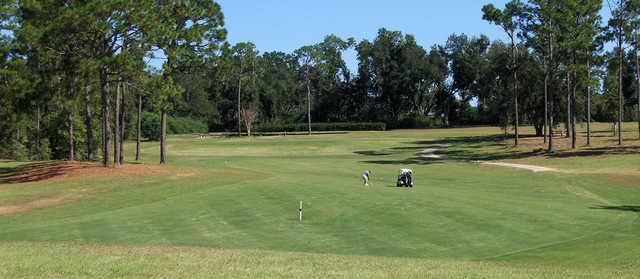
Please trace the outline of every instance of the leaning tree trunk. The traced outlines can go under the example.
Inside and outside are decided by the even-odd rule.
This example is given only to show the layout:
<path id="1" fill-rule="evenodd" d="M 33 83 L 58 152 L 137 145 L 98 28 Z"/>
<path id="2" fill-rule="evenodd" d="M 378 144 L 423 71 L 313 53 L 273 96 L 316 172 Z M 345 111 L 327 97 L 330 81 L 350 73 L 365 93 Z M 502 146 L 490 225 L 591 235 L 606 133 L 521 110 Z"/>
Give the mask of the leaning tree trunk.
<path id="1" fill-rule="evenodd" d="M 85 112 L 85 119 L 86 133 L 87 155 L 87 161 L 94 161 L 94 146 L 93 127 L 92 118 L 91 103 L 90 86 L 85 84 L 84 90 Z"/>
<path id="2" fill-rule="evenodd" d="M 125 154 L 124 148 L 125 132 L 126 128 L 125 121 L 125 111 L 126 113 L 125 104 L 125 96 L 127 91 L 127 87 L 126 83 L 122 83 L 121 86 L 122 93 L 121 96 L 121 110 L 119 119 L 120 123 L 120 129 L 119 133 L 120 135 L 119 141 L 120 139 L 120 145 L 119 162 L 121 165 L 124 164 Z"/>
<path id="3" fill-rule="evenodd" d="M 120 143 L 121 139 L 120 128 L 120 106 L 121 86 L 120 82 L 116 82 L 116 94 L 114 102 L 114 141 L 114 146 L 113 144 L 114 152 L 114 156 L 113 160 L 115 168 L 120 166 Z"/>
<path id="4" fill-rule="evenodd" d="M 140 150 L 141 146 L 141 123 L 142 103 L 142 95 L 140 94 L 139 93 L 138 98 L 137 116 L 136 131 L 136 161 L 139 161 L 141 158 Z"/>
<path id="5" fill-rule="evenodd" d="M 164 165 L 165 163 L 166 165 L 166 151 L 167 129 L 167 111 L 164 107 L 161 111 L 161 136 L 160 149 L 161 147 L 160 154 L 160 164 Z"/>
<path id="6" fill-rule="evenodd" d="M 109 93 L 108 74 L 106 68 L 102 68 L 100 72 L 101 93 L 102 101 L 102 138 L 103 164 L 106 168 L 109 164 L 110 152 L 110 137 L 111 133 L 110 120 L 110 98 Z"/>

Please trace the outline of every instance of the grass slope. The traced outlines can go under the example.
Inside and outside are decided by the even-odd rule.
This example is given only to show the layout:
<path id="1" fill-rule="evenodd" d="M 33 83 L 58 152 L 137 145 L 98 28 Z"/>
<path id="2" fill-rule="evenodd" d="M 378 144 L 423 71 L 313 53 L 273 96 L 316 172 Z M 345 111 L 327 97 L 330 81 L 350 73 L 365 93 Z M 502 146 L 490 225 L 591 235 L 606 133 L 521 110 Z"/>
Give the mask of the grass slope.
<path id="1" fill-rule="evenodd" d="M 556 157 L 538 156 L 535 143 L 515 149 L 493 136 L 501 132 L 495 128 L 378 132 L 233 139 L 219 138 L 202 140 L 187 136 L 171 137 L 169 147 L 170 166 L 163 171 L 137 176 L 110 176 L 84 177 L 19 184 L 0 183 L 0 206 L 69 194 L 83 196 L 79 201 L 9 216 L 0 216 L 0 258 L 7 277 L 38 276 L 45 274 L 64 276 L 146 277 L 201 276 L 212 269 L 221 270 L 220 276 L 261 277 L 283 276 L 387 277 L 401 273 L 411 277 L 440 276 L 463 277 L 638 277 L 640 266 L 640 182 L 639 156 L 631 139 L 625 152 L 581 154 L 592 149 L 583 148 L 573 153 L 562 149 Z M 568 171 L 560 173 L 540 173 L 464 162 L 473 159 L 513 161 L 558 167 Z M 417 188 L 412 189 L 393 188 L 397 170 L 402 167 L 415 168 Z M 439 153 L 457 161 L 424 159 L 415 154 L 444 140 L 454 145 Z M 155 165 L 158 145 L 146 142 L 143 151 L 144 164 Z M 2 162 L 0 166 L 0 180 L 23 165 L 15 162 Z M 363 188 L 359 176 L 364 169 L 373 169 L 373 188 Z M 298 223 L 296 207 L 299 200 L 305 201 L 305 221 Z M 171 248 L 176 247 L 224 248 L 198 250 Z M 142 254 L 146 260 L 132 260 Z M 234 263 L 230 268 L 222 267 L 230 261 Z"/>

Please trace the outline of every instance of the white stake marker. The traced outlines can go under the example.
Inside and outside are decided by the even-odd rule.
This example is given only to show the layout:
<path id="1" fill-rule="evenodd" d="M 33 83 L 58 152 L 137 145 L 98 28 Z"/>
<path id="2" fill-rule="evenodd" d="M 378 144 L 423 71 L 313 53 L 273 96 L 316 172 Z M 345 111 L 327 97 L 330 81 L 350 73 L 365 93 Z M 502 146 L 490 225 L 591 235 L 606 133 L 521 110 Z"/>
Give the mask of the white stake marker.
<path id="1" fill-rule="evenodd" d="M 303 207 L 303 203 L 304 202 L 300 201 L 298 211 L 299 209 L 299 219 L 300 223 L 302 221 Z"/>

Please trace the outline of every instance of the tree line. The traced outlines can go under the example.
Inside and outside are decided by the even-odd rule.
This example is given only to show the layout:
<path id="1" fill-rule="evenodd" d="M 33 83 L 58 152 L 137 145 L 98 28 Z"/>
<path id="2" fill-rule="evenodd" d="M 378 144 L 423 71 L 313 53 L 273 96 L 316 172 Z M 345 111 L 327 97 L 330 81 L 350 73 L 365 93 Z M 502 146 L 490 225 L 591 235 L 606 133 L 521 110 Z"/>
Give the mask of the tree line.
<path id="1" fill-rule="evenodd" d="M 640 1 L 628 0 L 580 0 L 513 0 L 501 9 L 489 4 L 482 8 L 483 19 L 501 28 L 509 41 L 492 40 L 485 36 L 451 35 L 446 42 L 427 47 L 421 46 L 413 35 L 381 28 L 374 39 L 361 41 L 329 35 L 316 44 L 301 47 L 290 53 L 276 51 L 260 53 L 252 42 L 227 43 L 222 8 L 213 1 L 106 0 L 100 1 L 4 1 L 0 15 L 0 158 L 37 159 L 101 160 L 104 165 L 118 166 L 124 162 L 124 139 L 136 139 L 136 160 L 140 159 L 140 147 L 144 137 L 161 140 L 160 163 L 166 163 L 166 137 L 177 123 L 184 123 L 182 132 L 230 131 L 239 134 L 251 134 L 254 125 L 273 127 L 304 123 L 311 134 L 312 123 L 381 122 L 392 128 L 448 127 L 466 125 L 501 125 L 507 134 L 513 129 L 514 144 L 518 145 L 520 125 L 532 125 L 548 146 L 549 153 L 554 151 L 554 133 L 564 129 L 574 149 L 577 144 L 576 123 L 587 123 L 587 145 L 591 140 L 591 121 L 616 122 L 620 130 L 623 122 L 637 120 L 640 134 L 640 70 L 638 55 L 640 24 Z M 356 71 L 350 70 L 342 55 L 347 51 L 355 51 L 358 63 Z M 605 23 L 600 15 L 603 9 L 610 9 L 613 16 Z"/>

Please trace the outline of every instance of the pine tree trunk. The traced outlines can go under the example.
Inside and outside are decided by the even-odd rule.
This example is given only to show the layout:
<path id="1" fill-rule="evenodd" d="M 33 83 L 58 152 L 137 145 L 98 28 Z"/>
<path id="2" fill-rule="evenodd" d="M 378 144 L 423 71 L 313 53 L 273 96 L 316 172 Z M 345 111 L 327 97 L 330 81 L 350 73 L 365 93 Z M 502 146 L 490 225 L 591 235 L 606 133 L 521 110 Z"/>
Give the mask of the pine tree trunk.
<path id="1" fill-rule="evenodd" d="M 141 122 L 142 102 L 142 95 L 138 95 L 137 119 L 136 130 L 136 161 L 139 161 L 141 158 L 140 150 L 141 146 Z"/>
<path id="2" fill-rule="evenodd" d="M 549 126 L 548 119 L 548 87 L 549 75 L 545 73 L 544 86 L 544 123 L 543 132 L 544 144 L 547 144 L 548 139 L 547 138 Z"/>
<path id="3" fill-rule="evenodd" d="M 121 92 L 121 112 L 119 122 L 120 120 L 120 151 L 119 162 L 121 165 L 124 164 L 125 154 L 124 148 L 125 134 L 126 129 L 125 120 L 125 115 L 126 111 L 125 106 L 125 97 L 127 89 L 128 88 L 126 82 L 121 85 L 122 94 Z"/>
<path id="4" fill-rule="evenodd" d="M 588 82 L 587 87 L 587 146 L 591 146 L 591 88 L 590 83 L 591 75 L 590 62 L 588 59 L 587 64 L 587 78 Z"/>
<path id="5" fill-rule="evenodd" d="M 623 79 L 622 68 L 623 63 L 622 34 L 622 30 L 618 35 L 618 40 L 619 62 L 619 102 L 618 129 L 618 144 L 621 145 L 623 144 L 622 131 L 623 113 L 624 109 L 623 100 Z"/>
<path id="6" fill-rule="evenodd" d="M 548 90 L 548 105 L 547 109 L 548 113 L 548 124 L 549 128 L 548 139 L 548 153 L 550 154 L 554 152 L 554 126 L 555 128 L 554 121 L 554 96 L 553 87 L 549 85 Z M 549 67 L 547 70 L 547 76 L 553 79 L 553 72 L 551 72 L 552 67 L 553 63 L 553 34 L 549 33 L 549 42 L 548 46 L 549 50 Z"/>
<path id="7" fill-rule="evenodd" d="M 103 164 L 106 168 L 109 164 L 110 152 L 110 137 L 111 133 L 110 120 L 110 102 L 109 89 L 107 69 L 103 67 L 100 72 L 101 93 L 102 101 L 102 138 Z"/>
<path id="8" fill-rule="evenodd" d="M 85 119 L 86 133 L 87 155 L 87 161 L 94 161 L 94 144 L 93 129 L 92 116 L 91 105 L 90 86 L 85 84 L 84 90 L 85 112 Z"/>
<path id="9" fill-rule="evenodd" d="M 576 130 L 577 107 L 576 102 L 577 80 L 577 73 L 574 69 L 572 72 L 572 82 L 569 83 L 573 86 L 571 87 L 570 110 L 571 114 L 570 116 L 571 138 L 571 148 L 576 150 L 577 137 Z M 573 51 L 572 56 L 573 64 L 577 66 L 577 56 L 575 51 Z"/>
<path id="10" fill-rule="evenodd" d="M 515 131 L 515 143 L 514 141 L 515 146 L 519 146 L 519 119 L 518 100 L 518 90 L 517 79 L 517 75 L 518 74 L 514 73 L 515 83 L 514 95 L 515 105 Z"/>
<path id="11" fill-rule="evenodd" d="M 635 56 L 636 76 L 636 80 L 638 85 L 637 92 L 638 103 L 637 112 L 638 129 L 639 137 L 640 139 L 640 63 L 638 55 L 638 45 L 640 42 L 636 42 L 634 52 Z"/>
<path id="12" fill-rule="evenodd" d="M 310 136 L 312 132 L 311 123 L 311 100 L 310 95 L 311 97 L 310 82 L 308 78 L 307 79 L 307 104 L 308 112 L 307 110 L 308 126 L 308 133 Z"/>
<path id="13" fill-rule="evenodd" d="M 39 157 L 41 156 L 41 120 L 40 109 L 40 105 L 37 106 L 36 117 L 36 152 L 38 155 L 38 159 L 43 159 Z"/>
<path id="14" fill-rule="evenodd" d="M 237 109 L 238 127 L 238 136 L 242 136 L 241 131 L 241 84 L 242 86 L 241 80 L 241 76 L 238 80 L 238 84 L 237 101 Z"/>
<path id="15" fill-rule="evenodd" d="M 566 132 L 566 138 L 570 138 L 571 136 L 571 85 L 570 74 L 567 70 L 566 84 L 567 88 L 567 95 L 566 99 L 567 105 L 567 110 L 565 126 Z"/>
<path id="16" fill-rule="evenodd" d="M 161 139 L 160 148 L 161 146 L 160 155 L 160 164 L 164 165 L 165 163 L 166 165 L 166 150 L 167 130 L 167 110 L 163 108 L 161 111 Z"/>
<path id="17" fill-rule="evenodd" d="M 553 92 L 551 89 L 549 92 L 549 121 L 548 147 L 548 153 L 553 153 L 554 151 L 554 128 L 553 130 L 554 124 L 554 118 L 553 109 L 554 105 L 553 98 Z"/>
<path id="18" fill-rule="evenodd" d="M 519 146 L 519 122 L 518 99 L 518 89 L 517 66 L 517 50 L 515 40 L 515 35 L 512 31 L 511 38 L 512 45 L 513 77 L 514 87 L 513 91 L 515 108 L 515 140 L 514 142 L 515 146 Z"/>
<path id="19" fill-rule="evenodd" d="M 571 134 L 572 149 L 576 149 L 577 140 L 576 129 L 576 120 L 577 116 L 576 109 L 576 98 L 577 84 L 576 73 L 574 70 L 573 77 L 573 87 L 571 99 Z"/>
<path id="20" fill-rule="evenodd" d="M 68 159 L 69 161 L 73 161 L 75 160 L 74 139 L 73 114 L 71 110 L 69 108 L 68 115 L 68 136 L 69 152 Z"/>
<path id="21" fill-rule="evenodd" d="M 116 95 L 114 101 L 114 146 L 113 144 L 114 152 L 114 156 L 113 160 L 115 168 L 120 166 L 120 136 L 121 136 L 120 131 L 120 106 L 121 86 L 120 82 L 116 82 Z"/>

